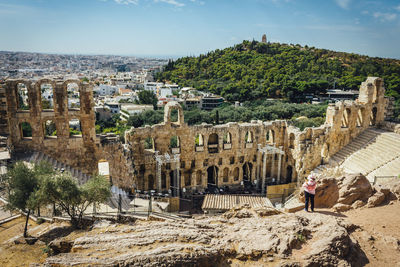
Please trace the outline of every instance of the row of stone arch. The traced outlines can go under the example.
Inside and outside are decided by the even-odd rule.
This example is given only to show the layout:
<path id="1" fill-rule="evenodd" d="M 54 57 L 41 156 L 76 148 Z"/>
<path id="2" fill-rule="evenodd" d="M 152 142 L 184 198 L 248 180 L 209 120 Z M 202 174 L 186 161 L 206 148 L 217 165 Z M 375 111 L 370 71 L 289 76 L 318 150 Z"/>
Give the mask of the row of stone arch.
<path id="1" fill-rule="evenodd" d="M 217 133 L 211 133 L 207 139 L 207 147 L 209 153 L 218 153 L 220 145 L 219 142 L 219 137 Z M 204 151 L 204 136 L 201 134 L 197 134 L 195 138 L 195 149 L 197 152 Z M 223 137 L 223 145 L 222 143 L 224 149 L 231 149 L 232 145 L 232 135 L 230 132 L 226 132 Z M 144 149 L 151 150 L 156 150 L 156 146 L 155 141 L 153 137 L 147 137 L 144 141 Z M 176 148 L 180 148 L 180 138 L 177 136 L 171 136 L 169 147 L 172 149 Z M 254 135 L 252 131 L 247 131 L 244 138 L 245 144 L 248 148 L 247 144 L 252 144 L 254 141 Z M 274 144 L 275 138 L 275 133 L 271 128 L 266 135 L 266 140 L 267 144 Z"/>
<path id="2" fill-rule="evenodd" d="M 250 162 L 246 162 L 240 167 L 230 168 L 226 167 L 220 170 L 219 166 L 209 166 L 205 171 L 199 170 L 195 172 L 185 171 L 179 171 L 179 177 L 182 177 L 182 182 L 181 187 L 204 187 L 202 188 L 218 187 L 222 185 L 234 183 L 239 183 L 239 181 L 247 181 L 249 182 L 254 181 L 253 172 L 254 165 Z M 176 170 L 171 170 L 169 171 L 163 171 L 161 175 L 161 186 L 162 190 L 166 190 L 174 188 L 177 186 L 176 178 L 177 172 Z M 147 190 L 156 190 L 156 176 L 152 174 L 148 174 L 146 180 L 147 186 Z M 292 182 L 293 167 L 289 164 L 286 168 L 286 176 L 285 178 L 286 182 Z"/>
<path id="3" fill-rule="evenodd" d="M 351 115 L 352 117 L 352 111 L 350 107 L 348 107 L 344 109 L 341 121 L 341 127 L 344 128 L 348 128 L 352 126 Z M 364 107 L 361 107 L 356 110 L 357 114 L 355 122 L 355 126 L 358 127 L 362 127 L 367 115 L 365 114 L 366 110 Z M 376 124 L 377 108 L 378 107 L 373 107 L 370 114 L 369 123 L 370 126 L 374 126 Z"/>
<path id="4" fill-rule="evenodd" d="M 60 130 L 54 120 L 50 119 L 47 119 L 43 124 L 42 131 L 43 129 L 43 136 L 45 139 L 48 138 L 58 138 L 59 135 L 60 137 Z M 69 137 L 77 137 L 82 135 L 81 129 L 81 125 L 80 120 L 75 119 L 77 120 L 72 120 L 68 121 L 68 125 L 67 127 L 69 131 Z M 21 139 L 28 139 L 32 138 L 33 134 L 33 132 L 31 124 L 27 121 L 23 121 L 19 123 L 19 127 L 20 135 Z"/>
<path id="5" fill-rule="evenodd" d="M 57 84 L 55 81 L 48 79 L 42 79 L 34 83 L 23 80 L 17 80 L 9 83 L 9 84 L 15 92 L 17 106 L 17 110 L 21 111 L 26 110 L 30 110 L 32 106 L 41 107 L 41 110 L 54 110 L 56 103 L 55 97 L 57 93 L 56 88 Z M 61 86 L 63 89 L 63 95 L 66 96 L 68 109 L 79 109 L 81 101 L 80 97 L 81 83 L 79 80 L 71 79 L 63 82 Z"/>

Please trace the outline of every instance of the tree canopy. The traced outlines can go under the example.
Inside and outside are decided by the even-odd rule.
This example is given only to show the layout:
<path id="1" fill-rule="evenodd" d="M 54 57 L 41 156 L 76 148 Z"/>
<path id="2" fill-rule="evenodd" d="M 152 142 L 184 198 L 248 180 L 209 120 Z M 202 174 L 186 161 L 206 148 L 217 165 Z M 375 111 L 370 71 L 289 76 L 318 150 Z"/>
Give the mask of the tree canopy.
<path id="1" fill-rule="evenodd" d="M 162 72 L 157 75 L 157 80 L 174 82 L 182 86 L 188 86 L 218 94 L 224 97 L 229 101 L 246 101 L 269 98 L 286 98 L 292 101 L 303 101 L 302 96 L 306 94 L 319 93 L 330 88 L 357 89 L 367 76 L 375 76 L 384 78 L 387 95 L 400 99 L 400 60 L 368 57 L 351 53 L 338 52 L 306 46 L 281 44 L 277 43 L 262 43 L 254 41 L 244 41 L 240 44 L 221 50 L 219 49 L 197 57 L 184 57 L 174 61 L 170 60 Z"/>

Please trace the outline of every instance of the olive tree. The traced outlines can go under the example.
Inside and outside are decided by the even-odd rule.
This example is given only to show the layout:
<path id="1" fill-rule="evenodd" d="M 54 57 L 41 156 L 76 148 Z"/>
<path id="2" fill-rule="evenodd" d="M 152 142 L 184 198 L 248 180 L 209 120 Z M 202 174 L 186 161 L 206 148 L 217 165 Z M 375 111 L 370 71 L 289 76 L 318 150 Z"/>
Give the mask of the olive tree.
<path id="1" fill-rule="evenodd" d="M 62 211 L 66 213 L 71 219 L 72 225 L 77 228 L 82 228 L 83 224 L 83 217 L 84 213 L 89 206 L 104 202 L 108 199 L 111 193 L 109 181 L 103 176 L 97 175 L 91 178 L 88 182 L 83 185 L 78 185 L 77 180 L 68 173 L 63 173 L 55 175 L 54 177 L 48 176 L 41 182 L 38 193 L 40 199 L 49 203 L 54 203 L 60 207 Z"/>
<path id="2" fill-rule="evenodd" d="M 42 203 L 37 197 L 37 193 L 39 189 L 41 179 L 45 176 L 51 176 L 53 171 L 50 165 L 46 162 L 42 162 L 36 165 L 32 169 L 22 162 L 17 162 L 8 172 L 5 177 L 5 184 L 8 191 L 8 203 L 7 208 L 11 210 L 27 210 L 26 220 L 24 230 L 24 237 L 27 237 L 27 229 L 29 217 L 32 210 L 39 208 Z"/>

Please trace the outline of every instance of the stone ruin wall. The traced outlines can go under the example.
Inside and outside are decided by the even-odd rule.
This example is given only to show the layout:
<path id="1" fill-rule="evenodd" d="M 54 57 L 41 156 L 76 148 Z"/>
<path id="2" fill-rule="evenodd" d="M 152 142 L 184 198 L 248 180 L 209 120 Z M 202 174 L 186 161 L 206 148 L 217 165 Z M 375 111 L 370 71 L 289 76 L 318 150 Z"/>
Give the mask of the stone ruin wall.
<path id="1" fill-rule="evenodd" d="M 102 136 L 100 136 L 101 149 L 99 149 L 98 157 L 107 161 L 109 164 L 110 177 L 113 184 L 117 185 L 118 187 L 126 189 L 132 189 L 135 182 L 135 171 L 132 159 L 132 151 L 125 145 L 121 143 L 117 137 L 113 139 L 109 138 L 102 139 Z"/>
<path id="2" fill-rule="evenodd" d="M 184 122 L 182 107 L 177 103 L 169 103 L 165 108 L 164 122 L 157 125 L 135 128 L 127 132 L 125 137 L 126 143 L 132 151 L 133 161 L 135 168 L 136 187 L 142 190 L 157 189 L 162 183 L 161 190 L 167 190 L 174 183 L 187 190 L 202 190 L 207 187 L 209 172 L 209 168 L 213 168 L 215 178 L 213 182 L 219 186 L 239 186 L 245 177 L 252 181 L 261 182 L 263 174 L 263 156 L 261 150 L 266 144 L 283 150 L 284 155 L 266 154 L 266 183 L 271 182 L 273 177 L 278 182 L 283 183 L 294 182 L 307 175 L 316 167 L 322 163 L 327 163 L 330 157 L 346 145 L 354 138 L 371 125 L 378 126 L 383 123 L 386 103 L 382 78 L 369 77 L 361 86 L 359 98 L 354 101 L 342 101 L 328 105 L 325 124 L 319 127 L 307 128 L 302 131 L 283 120 L 270 121 L 266 122 L 256 121 L 249 123 L 229 123 L 215 126 L 208 124 L 189 126 Z M 175 152 L 180 155 L 180 163 L 161 164 L 161 183 L 157 178 L 157 166 L 155 155 L 164 155 L 167 152 L 172 158 Z M 180 147 L 174 150 L 169 147 L 172 135 L 179 138 Z M 178 182 L 171 179 L 171 171 L 180 169 L 180 178 Z M 172 109 L 178 109 L 178 120 L 172 123 L 170 114 Z M 196 146 L 195 139 L 200 133 L 203 138 L 203 147 Z M 208 139 L 212 136 L 218 135 L 218 141 L 213 143 L 209 149 Z M 224 144 L 224 136 L 228 132 L 231 136 L 231 141 L 229 145 Z M 152 140 L 153 147 L 145 149 L 145 141 Z M 246 140 L 247 132 L 252 136 L 250 140 Z M 278 177 L 280 163 L 280 176 Z"/>
<path id="3" fill-rule="evenodd" d="M 69 80 L 65 81 L 59 80 L 42 79 L 37 81 L 21 80 L 9 80 L 3 85 L 6 93 L 6 117 L 8 128 L 8 133 L 15 151 L 40 151 L 51 157 L 89 174 L 93 173 L 97 169 L 96 150 L 96 142 L 93 92 L 90 83 L 82 83 L 78 80 Z M 68 108 L 68 96 L 67 87 L 69 83 L 74 83 L 78 85 L 80 97 L 80 108 Z M 49 84 L 53 90 L 53 109 L 42 109 L 41 84 Z M 19 109 L 18 86 L 19 82 L 27 87 L 28 94 L 29 110 L 23 110 Z M 70 136 L 69 127 L 69 121 L 73 119 L 79 119 L 82 135 L 80 136 Z M 55 123 L 57 135 L 45 137 L 45 125 L 46 121 L 51 121 Z M 21 126 L 23 122 L 29 123 L 32 129 L 32 137 L 23 137 Z"/>
<path id="4" fill-rule="evenodd" d="M 207 187 L 210 166 L 217 178 L 215 182 L 218 186 L 238 187 L 246 176 L 251 181 L 260 181 L 263 174 L 263 150 L 267 145 L 278 148 L 284 154 L 265 154 L 265 175 L 267 183 L 272 181 L 272 177 L 282 183 L 293 182 L 303 177 L 322 162 L 327 162 L 329 158 L 371 125 L 379 126 L 383 124 L 386 103 L 383 82 L 380 78 L 369 77 L 361 86 L 359 98 L 355 101 L 338 102 L 328 106 L 324 125 L 302 131 L 283 120 L 264 122 L 255 120 L 250 123 L 229 123 L 215 126 L 207 124 L 188 126 L 184 121 L 182 108 L 176 103 L 169 103 L 165 109 L 164 123 L 138 128 L 134 128 L 126 132 L 126 145 L 117 141 L 101 140 L 95 133 L 95 121 L 92 85 L 75 80 L 64 81 L 43 79 L 38 81 L 18 80 L 9 80 L 0 85 L 0 93 L 2 104 L 0 111 L 0 123 L 7 121 L 7 128 L 2 127 L 1 134 L 8 135 L 15 150 L 31 150 L 40 151 L 58 160 L 89 174 L 97 171 L 97 162 L 102 158 L 110 163 L 110 175 L 113 183 L 120 187 L 146 190 L 158 188 L 157 175 L 156 150 L 160 156 L 168 153 L 172 156 L 176 153 L 180 155 L 179 163 L 163 164 L 161 168 L 162 190 L 169 188 L 171 184 L 171 172 L 179 167 L 180 173 L 179 185 L 190 190 L 202 190 Z M 54 99 L 54 110 L 43 110 L 41 103 L 41 84 L 52 84 Z M 68 98 L 67 85 L 72 82 L 78 84 L 80 95 L 80 109 L 68 108 Z M 28 89 L 30 110 L 18 110 L 17 86 L 18 82 L 25 84 Z M 69 123 L 70 119 L 79 119 L 81 124 L 82 137 L 69 137 Z M 45 138 L 44 124 L 48 119 L 56 122 L 57 136 Z M 32 128 L 32 138 L 23 138 L 21 131 L 21 122 L 29 122 Z M 180 145 L 178 149 L 170 149 L 170 137 L 178 136 Z M 152 138 L 155 147 L 145 150 L 145 138 Z M 177 109 L 179 114 L 177 122 L 172 122 L 170 114 L 173 109 Z M 202 134 L 203 146 L 195 146 L 195 139 L 198 134 Z M 226 133 L 230 134 L 230 144 L 223 140 Z M 209 145 L 210 139 L 216 139 Z"/>

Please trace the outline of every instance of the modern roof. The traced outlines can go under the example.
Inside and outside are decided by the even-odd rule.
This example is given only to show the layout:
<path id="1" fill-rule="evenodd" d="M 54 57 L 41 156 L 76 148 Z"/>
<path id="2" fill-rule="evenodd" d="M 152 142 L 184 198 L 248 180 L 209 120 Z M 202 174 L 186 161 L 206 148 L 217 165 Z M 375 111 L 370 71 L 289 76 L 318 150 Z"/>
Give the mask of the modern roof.
<path id="1" fill-rule="evenodd" d="M 231 209 L 235 207 L 235 206 L 247 204 L 252 208 L 265 207 L 274 207 L 270 201 L 267 197 L 256 196 L 246 195 L 225 195 L 207 194 L 203 202 L 202 206 L 202 210 L 213 211 L 226 211 Z"/>

